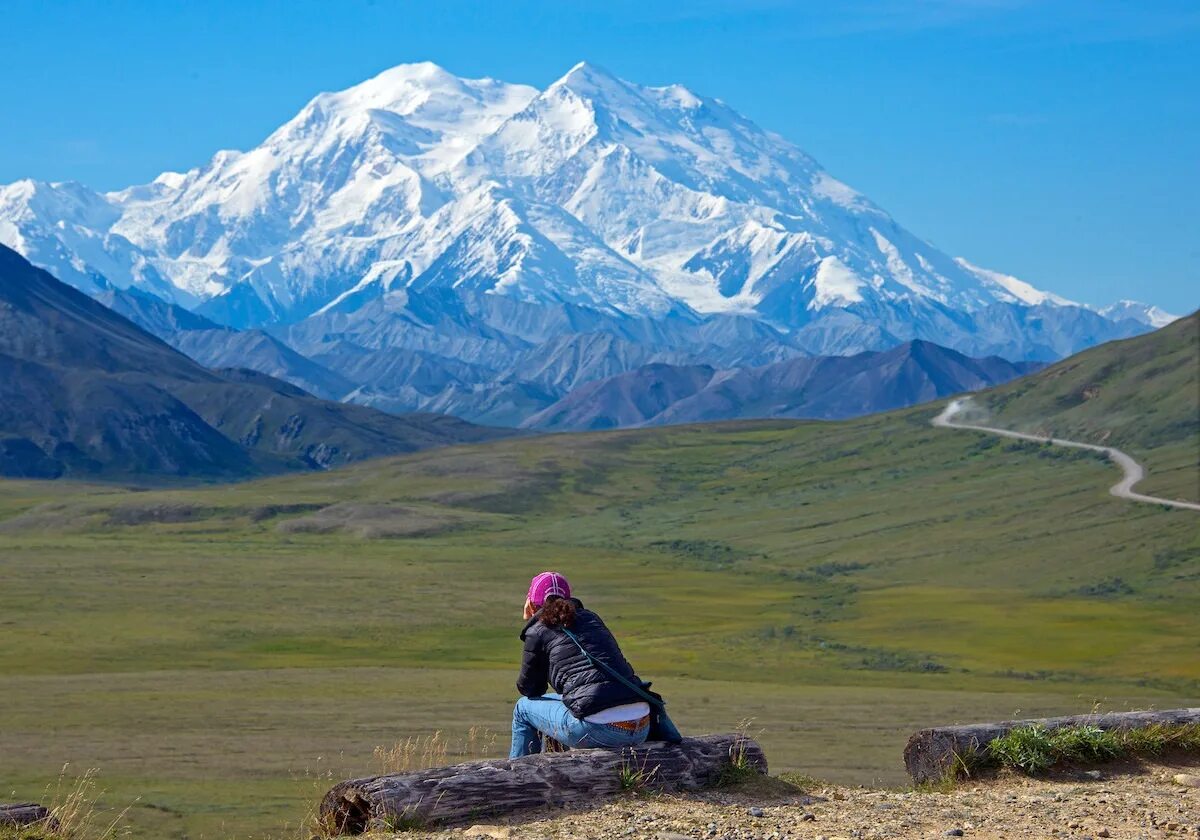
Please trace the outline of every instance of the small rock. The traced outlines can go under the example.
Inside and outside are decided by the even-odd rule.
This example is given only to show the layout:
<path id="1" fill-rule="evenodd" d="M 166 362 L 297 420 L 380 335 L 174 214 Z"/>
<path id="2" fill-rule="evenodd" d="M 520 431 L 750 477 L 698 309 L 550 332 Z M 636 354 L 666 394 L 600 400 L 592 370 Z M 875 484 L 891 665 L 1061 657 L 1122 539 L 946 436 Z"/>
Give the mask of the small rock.
<path id="1" fill-rule="evenodd" d="M 960 837 L 964 836 L 964 831 L 960 828 L 953 828 L 945 831 L 944 834 L 945 836 L 956 837 Z"/>
<path id="2" fill-rule="evenodd" d="M 1173 781 L 1180 785 L 1191 787 L 1200 788 L 1200 775 L 1181 773 L 1173 776 Z"/>
<path id="3" fill-rule="evenodd" d="M 1105 827 L 1101 827 L 1096 831 L 1096 836 L 1102 838 L 1109 838 L 1111 835 L 1109 830 Z"/>
<path id="4" fill-rule="evenodd" d="M 756 807 L 752 807 L 748 809 L 749 816 L 762 818 L 765 814 L 762 808 Z"/>
<path id="5" fill-rule="evenodd" d="M 814 813 L 809 812 L 805 812 L 801 817 L 801 821 L 815 821 L 816 817 Z"/>
<path id="6" fill-rule="evenodd" d="M 686 835 L 674 832 L 661 832 L 656 835 L 657 840 L 691 840 L 691 838 Z"/>

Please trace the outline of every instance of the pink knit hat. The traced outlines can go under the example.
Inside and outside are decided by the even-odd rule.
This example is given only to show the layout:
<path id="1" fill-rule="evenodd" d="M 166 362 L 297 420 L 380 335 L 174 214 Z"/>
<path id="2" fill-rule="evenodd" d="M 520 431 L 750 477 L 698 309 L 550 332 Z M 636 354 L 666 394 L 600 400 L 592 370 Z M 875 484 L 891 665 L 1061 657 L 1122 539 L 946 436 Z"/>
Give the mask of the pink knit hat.
<path id="1" fill-rule="evenodd" d="M 566 578 L 558 572 L 546 571 L 537 575 L 532 579 L 528 592 L 528 599 L 535 607 L 540 608 L 549 596 L 556 595 L 568 599 L 571 595 L 570 586 Z"/>

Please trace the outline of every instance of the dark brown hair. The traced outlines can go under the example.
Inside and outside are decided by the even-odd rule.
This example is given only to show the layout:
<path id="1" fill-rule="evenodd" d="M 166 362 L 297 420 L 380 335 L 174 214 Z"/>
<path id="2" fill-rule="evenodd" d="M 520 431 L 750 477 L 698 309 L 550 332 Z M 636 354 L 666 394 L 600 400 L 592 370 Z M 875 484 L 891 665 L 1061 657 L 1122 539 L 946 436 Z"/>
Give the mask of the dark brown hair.
<path id="1" fill-rule="evenodd" d="M 550 595 L 540 611 L 539 618 L 542 623 L 550 627 L 570 627 L 574 622 L 576 615 L 576 606 L 572 600 L 555 595 Z"/>

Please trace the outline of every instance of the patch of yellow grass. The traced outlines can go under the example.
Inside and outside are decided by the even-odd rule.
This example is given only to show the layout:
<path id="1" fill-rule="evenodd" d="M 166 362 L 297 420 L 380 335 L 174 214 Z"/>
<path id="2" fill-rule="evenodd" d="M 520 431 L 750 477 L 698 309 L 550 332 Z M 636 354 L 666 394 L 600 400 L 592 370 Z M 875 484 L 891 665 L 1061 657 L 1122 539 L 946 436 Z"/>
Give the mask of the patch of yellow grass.
<path id="1" fill-rule="evenodd" d="M 453 758 L 462 761 L 499 757 L 498 734 L 486 727 L 471 726 L 464 737 L 452 741 L 439 730 L 430 735 L 410 737 L 390 747 L 376 746 L 373 756 L 382 774 L 400 773 L 448 765 Z"/>
<path id="2" fill-rule="evenodd" d="M 28 826 L 0 828 L 0 837 L 4 840 L 112 840 L 129 834 L 125 819 L 128 808 L 116 813 L 100 806 L 100 799 L 104 793 L 97 785 L 97 769 L 90 769 L 77 776 L 72 774 L 69 765 L 64 765 L 55 783 L 47 787 L 43 800 L 51 816 L 47 819 Z"/>

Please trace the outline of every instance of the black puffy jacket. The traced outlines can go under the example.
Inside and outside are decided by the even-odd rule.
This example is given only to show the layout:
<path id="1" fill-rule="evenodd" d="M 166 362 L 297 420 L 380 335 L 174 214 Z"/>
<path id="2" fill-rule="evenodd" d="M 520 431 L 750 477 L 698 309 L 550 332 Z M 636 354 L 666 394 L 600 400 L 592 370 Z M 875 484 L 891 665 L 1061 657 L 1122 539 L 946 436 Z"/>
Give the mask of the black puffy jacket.
<path id="1" fill-rule="evenodd" d="M 582 718 L 612 707 L 642 701 L 642 697 L 615 679 L 605 670 L 591 663 L 575 643 L 560 628 L 543 625 L 535 613 L 520 634 L 524 645 L 523 662 L 517 682 L 517 690 L 525 697 L 537 697 L 546 693 L 548 683 L 561 695 L 566 706 L 576 718 Z M 622 653 L 615 639 L 598 615 L 584 608 L 579 599 L 573 599 L 577 610 L 575 621 L 569 628 L 593 657 L 604 662 L 636 685 L 642 684 Z"/>

